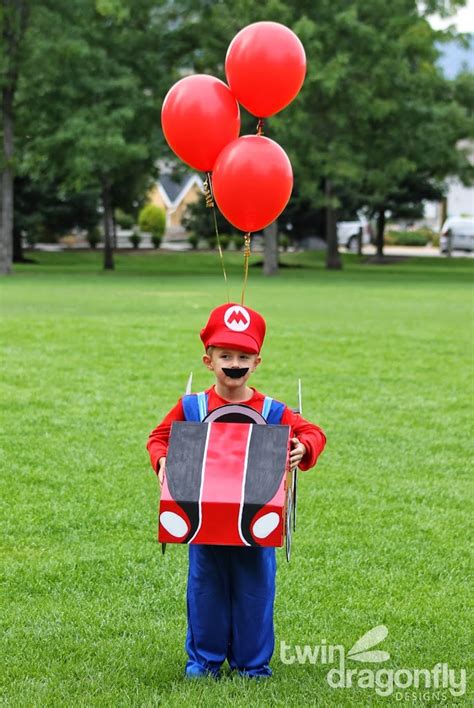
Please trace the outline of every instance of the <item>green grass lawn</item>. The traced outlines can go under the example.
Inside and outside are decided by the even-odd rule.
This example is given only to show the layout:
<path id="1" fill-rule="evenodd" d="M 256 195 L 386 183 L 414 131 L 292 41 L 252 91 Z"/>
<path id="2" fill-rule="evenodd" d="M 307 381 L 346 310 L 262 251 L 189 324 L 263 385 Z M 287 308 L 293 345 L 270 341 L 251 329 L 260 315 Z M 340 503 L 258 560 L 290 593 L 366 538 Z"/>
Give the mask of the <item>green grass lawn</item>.
<path id="1" fill-rule="evenodd" d="M 472 441 L 473 263 L 467 259 L 411 259 L 384 266 L 360 264 L 355 256 L 344 256 L 344 271 L 326 272 L 320 255 L 286 256 L 287 268 L 270 280 L 251 267 L 246 304 L 264 313 L 269 327 L 262 364 L 251 383 L 265 392 L 296 406 L 298 376 L 303 379 L 304 415 L 324 428 L 329 443 L 316 468 L 300 475 L 299 517 L 290 565 L 279 550 L 274 678 L 260 683 L 225 677 L 220 683 L 183 680 L 187 548 L 172 546 L 163 557 L 156 539 L 158 488 L 145 448 L 147 435 L 183 392 L 190 371 L 194 372 L 195 391 L 212 383 L 202 363 L 199 333 L 211 308 L 227 300 L 216 254 L 118 254 L 116 272 L 102 273 L 100 253 L 35 254 L 38 263 L 16 267 L 14 275 L 1 281 L 3 348 L 2 503 L 2 636 L 1 702 L 13 706 L 240 706 L 301 705 L 342 706 L 434 704 L 467 705 L 473 693 L 454 698 L 447 690 L 403 689 L 403 695 L 379 696 L 373 688 L 330 688 L 326 679 L 330 665 L 280 661 L 280 640 L 291 646 L 341 644 L 348 650 L 367 630 L 384 623 L 390 632 L 379 648 L 390 653 L 390 660 L 378 665 L 347 660 L 347 668 L 429 669 L 441 662 L 456 670 L 469 669 L 469 549 Z M 240 299 L 240 254 L 228 256 L 232 299 Z"/>

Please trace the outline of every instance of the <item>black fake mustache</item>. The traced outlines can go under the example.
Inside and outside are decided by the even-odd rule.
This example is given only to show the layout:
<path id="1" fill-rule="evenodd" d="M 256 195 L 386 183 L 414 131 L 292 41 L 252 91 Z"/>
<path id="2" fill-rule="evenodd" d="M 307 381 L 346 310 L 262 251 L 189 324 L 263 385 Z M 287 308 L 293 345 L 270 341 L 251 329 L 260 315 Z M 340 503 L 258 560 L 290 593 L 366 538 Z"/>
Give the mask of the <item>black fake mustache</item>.
<path id="1" fill-rule="evenodd" d="M 231 378 L 236 379 L 244 377 L 248 372 L 250 368 L 246 367 L 248 368 L 232 368 L 234 369 L 227 368 L 223 368 L 222 370 L 225 374 L 225 375 L 230 377 Z"/>

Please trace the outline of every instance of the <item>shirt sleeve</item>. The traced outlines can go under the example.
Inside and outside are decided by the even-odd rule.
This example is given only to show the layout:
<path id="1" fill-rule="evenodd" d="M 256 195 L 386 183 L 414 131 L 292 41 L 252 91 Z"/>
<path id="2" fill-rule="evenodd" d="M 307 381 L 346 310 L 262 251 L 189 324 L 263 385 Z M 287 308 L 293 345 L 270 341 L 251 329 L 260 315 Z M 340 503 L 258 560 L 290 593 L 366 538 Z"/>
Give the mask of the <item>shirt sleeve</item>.
<path id="1" fill-rule="evenodd" d="M 161 457 L 166 457 L 167 453 L 169 439 L 172 423 L 176 421 L 184 421 L 184 413 L 181 398 L 177 404 L 173 407 L 158 426 L 150 433 L 146 447 L 149 453 L 151 464 L 155 472 L 158 473 L 158 463 Z"/>
<path id="2" fill-rule="evenodd" d="M 305 419 L 300 415 L 292 411 L 286 407 L 281 420 L 281 424 L 291 426 L 291 437 L 297 437 L 305 446 L 306 452 L 300 463 L 299 468 L 304 471 L 309 469 L 315 465 L 326 444 L 326 437 L 321 428 Z"/>

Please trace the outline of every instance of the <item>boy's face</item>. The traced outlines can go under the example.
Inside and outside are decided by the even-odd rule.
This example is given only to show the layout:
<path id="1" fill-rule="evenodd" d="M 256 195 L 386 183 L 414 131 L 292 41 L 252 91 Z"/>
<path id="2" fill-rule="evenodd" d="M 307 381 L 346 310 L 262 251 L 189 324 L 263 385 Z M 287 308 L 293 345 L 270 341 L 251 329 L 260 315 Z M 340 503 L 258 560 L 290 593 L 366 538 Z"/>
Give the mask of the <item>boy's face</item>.
<path id="1" fill-rule="evenodd" d="M 211 347 L 203 357 L 203 361 L 206 367 L 214 373 L 218 382 L 227 387 L 233 389 L 245 386 L 250 375 L 256 368 L 261 361 L 261 357 L 257 354 L 253 354 L 228 348 Z"/>

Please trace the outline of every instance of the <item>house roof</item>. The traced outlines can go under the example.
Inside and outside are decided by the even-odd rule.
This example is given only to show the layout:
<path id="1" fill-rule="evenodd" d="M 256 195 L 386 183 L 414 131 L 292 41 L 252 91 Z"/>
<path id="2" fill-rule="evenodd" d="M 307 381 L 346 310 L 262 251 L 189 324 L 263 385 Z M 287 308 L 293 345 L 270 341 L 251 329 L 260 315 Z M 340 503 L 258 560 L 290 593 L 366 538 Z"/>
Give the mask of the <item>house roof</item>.
<path id="1" fill-rule="evenodd" d="M 159 181 L 162 187 L 165 191 L 168 198 L 170 202 L 174 202 L 176 198 L 187 184 L 191 177 L 191 174 L 186 174 L 181 180 L 177 181 L 172 179 L 171 175 L 167 174 L 160 175 Z"/>
<path id="2" fill-rule="evenodd" d="M 184 175 L 184 177 L 178 181 L 172 178 L 170 174 L 166 173 L 160 175 L 159 180 L 159 188 L 166 202 L 171 207 L 176 207 L 180 202 L 193 184 L 197 184 L 202 189 L 202 182 L 199 176 L 195 173 L 191 173 L 191 172 Z"/>

